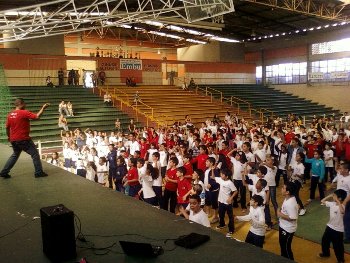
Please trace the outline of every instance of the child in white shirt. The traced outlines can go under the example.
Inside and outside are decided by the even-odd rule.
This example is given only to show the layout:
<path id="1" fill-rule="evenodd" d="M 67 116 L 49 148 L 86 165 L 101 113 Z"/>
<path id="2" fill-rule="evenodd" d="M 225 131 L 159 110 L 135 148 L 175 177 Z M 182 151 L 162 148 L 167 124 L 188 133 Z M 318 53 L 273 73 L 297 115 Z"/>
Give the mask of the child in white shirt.
<path id="1" fill-rule="evenodd" d="M 108 172 L 108 168 L 106 164 L 106 158 L 104 157 L 100 157 L 99 160 L 98 164 L 96 164 L 97 176 L 98 180 L 97 180 L 99 184 L 104 185 L 105 185 L 105 177 L 106 177 Z"/>
<path id="2" fill-rule="evenodd" d="M 219 203 L 219 226 L 217 226 L 217 229 L 221 229 L 225 227 L 225 212 L 228 215 L 229 221 L 228 225 L 229 231 L 226 235 L 226 237 L 231 238 L 234 231 L 233 210 L 232 203 L 233 199 L 237 193 L 237 190 L 232 181 L 231 182 L 232 173 L 230 170 L 226 169 L 220 171 L 220 177 L 215 177 L 214 173 L 211 175 L 211 179 L 215 180 L 220 186 L 218 201 Z"/>
<path id="3" fill-rule="evenodd" d="M 325 166 L 325 177 L 324 182 L 328 182 L 328 178 L 329 178 L 331 183 L 334 178 L 334 165 L 333 161 L 334 153 L 332 149 L 331 148 L 332 144 L 327 142 L 325 145 L 325 150 L 323 151 Z M 328 176 L 329 174 L 329 177 Z"/>
<path id="4" fill-rule="evenodd" d="M 242 216 L 236 216 L 236 219 L 240 221 L 250 221 L 251 225 L 250 229 L 246 237 L 245 242 L 249 243 L 262 248 L 264 242 L 266 229 L 265 231 L 265 223 L 264 204 L 264 200 L 262 196 L 258 195 L 253 195 L 250 201 L 250 211 L 248 215 Z"/>
<path id="5" fill-rule="evenodd" d="M 343 203 L 347 195 L 346 191 L 341 189 L 337 189 L 332 195 L 334 201 L 332 202 L 325 201 L 331 197 L 330 195 L 321 200 L 321 203 L 325 205 L 330 208 L 330 218 L 322 238 L 322 251 L 319 255 L 320 258 L 330 257 L 330 243 L 332 243 L 335 254 L 338 262 L 344 262 L 344 250 L 343 237 L 344 229 L 343 218 L 345 210 Z"/>

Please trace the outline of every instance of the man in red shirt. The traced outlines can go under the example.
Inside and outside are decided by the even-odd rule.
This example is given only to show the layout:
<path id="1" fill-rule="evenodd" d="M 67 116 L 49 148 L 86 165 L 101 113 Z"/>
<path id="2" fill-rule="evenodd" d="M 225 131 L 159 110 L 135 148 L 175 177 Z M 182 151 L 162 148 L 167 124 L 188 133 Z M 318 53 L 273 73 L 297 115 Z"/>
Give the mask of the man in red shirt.
<path id="1" fill-rule="evenodd" d="M 35 170 L 35 177 L 44 177 L 48 175 L 43 171 L 41 162 L 39 154 L 34 143 L 29 135 L 30 131 L 30 120 L 39 119 L 43 112 L 49 105 L 48 103 L 44 104 L 40 110 L 36 114 L 29 111 L 25 109 L 26 105 L 22 98 L 19 98 L 14 101 L 15 110 L 9 113 L 7 117 L 6 128 L 7 135 L 13 149 L 13 153 L 8 160 L 5 165 L 3 169 L 0 173 L 0 176 L 4 178 L 9 178 L 11 177 L 9 173 L 10 171 L 16 163 L 22 151 L 24 151 L 32 157 Z"/>

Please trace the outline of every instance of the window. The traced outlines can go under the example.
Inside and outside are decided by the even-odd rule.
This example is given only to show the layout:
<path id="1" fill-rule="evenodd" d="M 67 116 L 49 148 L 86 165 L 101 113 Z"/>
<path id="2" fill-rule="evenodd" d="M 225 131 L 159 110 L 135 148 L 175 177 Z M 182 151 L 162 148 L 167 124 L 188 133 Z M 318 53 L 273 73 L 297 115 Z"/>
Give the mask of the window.
<path id="1" fill-rule="evenodd" d="M 350 80 L 349 76 L 350 68 L 350 58 L 342 58 L 340 59 L 329 60 L 319 61 L 315 61 L 311 63 L 311 72 L 314 73 L 318 73 L 323 74 L 323 78 L 321 77 L 317 77 L 317 79 L 312 79 L 311 77 L 310 81 L 315 82 L 341 81 L 348 81 Z"/>
<path id="2" fill-rule="evenodd" d="M 343 52 L 350 51 L 350 38 L 346 38 L 340 40 L 327 42 L 319 43 L 312 44 L 311 50 L 312 54 L 312 55 L 321 54 L 326 54 L 339 52 Z"/>
<path id="3" fill-rule="evenodd" d="M 302 83 L 306 83 L 306 70 L 307 64 L 306 62 L 302 62 L 300 63 L 286 63 L 266 66 L 266 79 L 267 83 L 276 84 Z"/>

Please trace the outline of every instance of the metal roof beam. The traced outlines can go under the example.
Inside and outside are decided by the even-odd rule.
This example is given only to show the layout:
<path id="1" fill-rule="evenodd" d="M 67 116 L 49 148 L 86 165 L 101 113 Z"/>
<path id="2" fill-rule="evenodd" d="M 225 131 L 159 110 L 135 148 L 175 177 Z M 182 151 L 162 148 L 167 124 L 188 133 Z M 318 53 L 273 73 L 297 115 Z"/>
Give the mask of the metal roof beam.
<path id="1" fill-rule="evenodd" d="M 280 1 L 276 0 L 240 0 L 243 2 L 248 2 L 268 6 L 273 8 L 277 8 L 289 11 L 306 15 L 334 21 L 349 22 L 349 16 L 343 14 L 342 12 L 345 6 L 344 4 L 338 5 L 330 5 L 324 2 L 320 2 L 315 0 L 284 0 Z"/>

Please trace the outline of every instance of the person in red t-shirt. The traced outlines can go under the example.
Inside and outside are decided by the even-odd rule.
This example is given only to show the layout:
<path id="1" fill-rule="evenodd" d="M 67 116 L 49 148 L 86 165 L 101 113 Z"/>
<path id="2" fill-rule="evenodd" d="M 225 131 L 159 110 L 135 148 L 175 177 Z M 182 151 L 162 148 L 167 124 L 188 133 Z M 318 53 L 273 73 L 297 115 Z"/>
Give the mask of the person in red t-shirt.
<path id="1" fill-rule="evenodd" d="M 184 176 L 186 173 L 186 168 L 182 167 L 177 168 L 176 177 L 177 175 L 177 202 L 178 206 L 183 206 L 183 208 L 186 208 L 189 202 L 188 198 L 190 193 L 192 189 L 192 185 L 191 184 Z"/>
<path id="2" fill-rule="evenodd" d="M 206 169 L 206 165 L 205 163 L 208 158 L 207 149 L 208 148 L 204 145 L 200 145 L 199 148 L 199 155 L 193 159 L 192 158 L 192 163 L 197 163 L 197 168 L 202 170 L 203 171 L 207 170 Z"/>
<path id="3" fill-rule="evenodd" d="M 287 126 L 289 127 L 286 128 L 287 132 L 285 135 L 285 142 L 286 144 L 290 144 L 291 140 L 295 137 L 295 135 L 292 130 L 291 127 Z"/>
<path id="4" fill-rule="evenodd" d="M 141 138 L 140 143 L 140 158 L 142 158 L 146 160 L 149 158 L 146 155 L 148 151 L 149 147 L 149 143 L 148 145 L 146 138 Z"/>
<path id="5" fill-rule="evenodd" d="M 35 177 L 44 177 L 48 175 L 43 171 L 39 153 L 34 143 L 29 135 L 30 131 L 30 120 L 34 120 L 40 118 L 44 111 L 50 104 L 46 103 L 42 107 L 36 114 L 29 111 L 25 109 L 26 105 L 22 98 L 17 98 L 14 103 L 16 109 L 9 113 L 7 117 L 6 128 L 7 135 L 13 149 L 13 153 L 6 163 L 3 169 L 0 173 L 0 176 L 4 178 L 9 178 L 11 177 L 9 173 L 10 171 L 16 163 L 22 151 L 24 151 L 29 154 L 32 158 L 35 170 Z"/>
<path id="6" fill-rule="evenodd" d="M 123 180 L 124 182 L 124 187 L 129 186 L 129 196 L 133 197 L 137 196 L 141 188 L 141 185 L 139 181 L 139 176 L 137 168 L 137 159 L 135 158 L 130 158 L 128 161 L 128 165 L 130 168 L 127 174 L 124 178 Z"/>
<path id="7" fill-rule="evenodd" d="M 170 212 L 175 214 L 175 210 L 177 198 L 177 177 L 176 175 L 177 171 L 176 166 L 177 166 L 179 162 L 177 158 L 178 157 L 173 157 L 169 159 L 169 165 L 170 169 L 167 170 L 165 178 L 166 183 L 165 186 L 163 200 L 163 209 L 168 211 L 169 205 L 169 200 L 170 202 Z"/>
<path id="8" fill-rule="evenodd" d="M 321 150 L 319 145 L 315 143 L 315 139 L 313 136 L 309 135 L 307 139 L 308 140 L 304 145 L 304 149 L 306 150 L 307 154 L 307 158 L 312 159 L 315 151 L 320 150 Z M 311 165 L 311 163 L 305 163 L 305 167 L 304 176 L 305 179 L 310 179 Z"/>
<path id="9" fill-rule="evenodd" d="M 186 172 L 184 176 L 189 182 L 190 184 L 192 181 L 193 167 L 191 161 L 192 157 L 191 154 L 185 154 L 183 158 L 184 162 L 184 164 L 183 166 L 186 170 Z"/>

